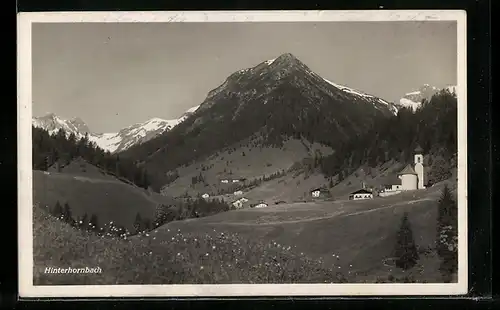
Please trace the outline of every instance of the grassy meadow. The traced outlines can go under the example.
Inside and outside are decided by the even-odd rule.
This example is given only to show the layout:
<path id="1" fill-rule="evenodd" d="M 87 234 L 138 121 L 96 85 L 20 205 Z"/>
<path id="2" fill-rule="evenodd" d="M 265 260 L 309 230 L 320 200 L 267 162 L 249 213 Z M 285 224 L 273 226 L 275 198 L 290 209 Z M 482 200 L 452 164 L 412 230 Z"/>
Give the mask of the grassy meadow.
<path id="1" fill-rule="evenodd" d="M 368 283 L 396 281 L 442 282 L 438 269 L 439 261 L 433 249 L 437 200 L 442 186 L 436 186 L 423 191 L 364 201 L 331 201 L 277 205 L 262 209 L 236 210 L 205 217 L 171 222 L 145 234 L 122 239 L 118 238 L 101 237 L 85 231 L 78 230 L 54 218 L 38 206 L 34 207 L 34 285 L 65 284 L 183 284 L 262 283 Z M 405 272 L 394 267 L 391 260 L 397 232 L 403 212 L 408 212 L 420 256 L 418 264 L 413 268 Z M 43 273 L 44 267 L 101 267 L 103 274 L 73 275 L 52 275 Z"/>

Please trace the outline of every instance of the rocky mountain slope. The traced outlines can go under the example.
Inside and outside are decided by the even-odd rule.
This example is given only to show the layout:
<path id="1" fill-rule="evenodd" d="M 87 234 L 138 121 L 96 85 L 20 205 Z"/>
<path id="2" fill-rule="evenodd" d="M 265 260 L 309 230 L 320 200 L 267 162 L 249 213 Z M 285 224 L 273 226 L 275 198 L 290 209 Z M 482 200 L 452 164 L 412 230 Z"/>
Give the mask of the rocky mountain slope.
<path id="1" fill-rule="evenodd" d="M 421 104 L 422 100 L 430 100 L 432 96 L 439 92 L 442 89 L 426 84 L 425 84 L 418 89 L 418 90 L 410 92 L 406 94 L 400 99 L 399 104 L 400 106 L 410 108 L 415 111 Z M 449 86 L 445 88 L 452 93 L 456 91 L 456 86 Z"/>
<path id="2" fill-rule="evenodd" d="M 142 123 L 137 123 L 122 129 L 116 133 L 95 133 L 91 131 L 84 121 L 79 118 L 75 118 L 67 120 L 60 117 L 52 113 L 46 115 L 41 117 L 34 117 L 32 121 L 33 126 L 47 130 L 51 134 L 63 129 L 68 134 L 74 134 L 78 139 L 88 134 L 89 140 L 95 143 L 99 147 L 112 153 L 118 153 L 130 147 L 147 141 L 173 128 L 183 121 L 195 111 L 198 107 L 198 105 L 185 112 L 180 118 L 172 120 L 166 120 L 158 118 L 153 118 Z"/>
<path id="3" fill-rule="evenodd" d="M 204 158 L 246 139 L 252 140 L 250 147 L 260 147 L 265 146 L 280 147 L 287 138 L 305 139 L 310 142 L 335 147 L 339 142 L 347 140 L 367 130 L 376 119 L 394 116 L 397 112 L 397 106 L 376 97 L 326 80 L 311 70 L 292 54 L 286 53 L 274 59 L 262 62 L 254 67 L 237 71 L 228 77 L 223 84 L 211 91 L 199 108 L 192 116 L 169 132 L 127 150 L 123 155 L 145 163 L 149 171 L 155 171 L 161 176 L 178 167 Z"/>

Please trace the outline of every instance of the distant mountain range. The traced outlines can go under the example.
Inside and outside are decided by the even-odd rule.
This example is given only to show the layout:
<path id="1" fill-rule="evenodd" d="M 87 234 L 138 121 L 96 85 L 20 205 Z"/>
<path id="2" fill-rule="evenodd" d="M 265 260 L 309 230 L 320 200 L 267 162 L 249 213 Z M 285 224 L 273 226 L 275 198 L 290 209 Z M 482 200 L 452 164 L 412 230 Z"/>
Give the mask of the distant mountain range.
<path id="1" fill-rule="evenodd" d="M 348 139 L 351 134 L 359 133 L 378 116 L 397 114 L 399 108 L 408 107 L 414 110 L 420 105 L 423 99 L 428 100 L 441 89 L 425 84 L 417 90 L 405 94 L 396 104 L 355 89 L 328 80 L 315 73 L 293 55 L 286 53 L 276 58 L 262 62 L 254 67 L 240 70 L 229 76 L 223 84 L 209 92 L 203 103 L 188 110 L 179 119 L 169 120 L 155 118 L 126 127 L 115 133 L 93 133 L 81 118 L 64 119 L 52 113 L 41 117 L 34 117 L 32 124 L 53 133 L 62 128 L 69 134 L 73 133 L 79 138 L 88 133 L 89 139 L 103 149 L 112 153 L 125 151 L 158 137 L 182 123 L 196 111 L 198 115 L 190 121 L 179 132 L 181 136 L 188 136 L 196 131 L 197 139 L 206 139 L 215 148 L 216 135 L 223 136 L 231 132 L 232 139 L 224 139 L 224 145 L 230 141 L 235 142 L 257 132 L 263 132 L 268 136 L 276 132 L 290 133 L 299 132 L 303 135 L 309 134 L 310 138 L 320 140 L 326 144 L 331 144 L 333 140 Z M 138 152 L 148 156 L 164 148 L 167 143 L 159 142 L 151 142 L 155 147 L 146 147 Z M 450 86 L 446 88 L 454 93 L 456 86 Z M 233 130 L 244 125 L 246 130 Z M 337 128 L 336 133 L 332 136 L 331 128 Z M 208 134 L 198 135 L 198 131 Z"/>
<path id="2" fill-rule="evenodd" d="M 432 86 L 428 84 L 425 84 L 418 89 L 418 90 L 410 92 L 406 94 L 401 98 L 399 102 L 399 106 L 410 108 L 413 110 L 417 109 L 421 104 L 422 100 L 430 100 L 431 97 L 443 89 Z M 445 88 L 452 93 L 456 92 L 456 86 L 452 85 Z"/>
<path id="3" fill-rule="evenodd" d="M 60 117 L 52 113 L 46 115 L 41 117 L 34 117 L 32 120 L 32 125 L 46 130 L 51 134 L 56 132 L 63 128 L 67 134 L 74 134 L 78 139 L 88 134 L 89 140 L 95 143 L 101 148 L 112 153 L 120 152 L 130 147 L 147 141 L 171 129 L 176 126 L 197 110 L 198 106 L 195 106 L 184 113 L 180 118 L 171 120 L 166 120 L 158 118 L 153 118 L 142 123 L 137 123 L 122 129 L 115 133 L 93 133 L 89 128 L 84 121 L 79 118 L 75 118 L 67 120 Z"/>

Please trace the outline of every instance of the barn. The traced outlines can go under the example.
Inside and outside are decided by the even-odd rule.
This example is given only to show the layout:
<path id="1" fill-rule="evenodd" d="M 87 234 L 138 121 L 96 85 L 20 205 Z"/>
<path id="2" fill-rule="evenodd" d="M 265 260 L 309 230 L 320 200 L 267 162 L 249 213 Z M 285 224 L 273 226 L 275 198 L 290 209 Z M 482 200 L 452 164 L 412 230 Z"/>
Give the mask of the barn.
<path id="1" fill-rule="evenodd" d="M 373 193 L 370 191 L 365 189 L 361 189 L 351 193 L 349 196 L 349 200 L 356 200 L 369 199 L 373 199 Z"/>

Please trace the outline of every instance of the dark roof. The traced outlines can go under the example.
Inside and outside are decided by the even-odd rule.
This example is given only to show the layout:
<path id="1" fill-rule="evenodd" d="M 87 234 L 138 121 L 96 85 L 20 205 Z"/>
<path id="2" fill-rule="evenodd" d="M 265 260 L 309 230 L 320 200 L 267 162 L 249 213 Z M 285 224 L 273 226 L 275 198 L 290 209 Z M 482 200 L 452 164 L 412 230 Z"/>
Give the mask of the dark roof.
<path id="1" fill-rule="evenodd" d="M 372 192 L 368 190 L 364 189 L 360 189 L 356 191 L 351 193 L 351 195 L 358 194 L 372 194 Z"/>
<path id="2" fill-rule="evenodd" d="M 401 185 L 401 179 L 395 175 L 391 175 L 386 178 L 385 181 L 384 185 Z"/>
<path id="3" fill-rule="evenodd" d="M 319 191 L 323 191 L 324 192 L 329 191 L 325 188 L 315 188 L 317 189 L 313 189 L 309 192 Z"/>
<path id="4" fill-rule="evenodd" d="M 422 153 L 423 151 L 423 150 L 419 145 L 415 148 L 415 152 L 418 153 Z"/>
<path id="5" fill-rule="evenodd" d="M 417 175 L 417 174 L 411 165 L 412 164 L 408 164 L 398 175 L 409 174 Z"/>

